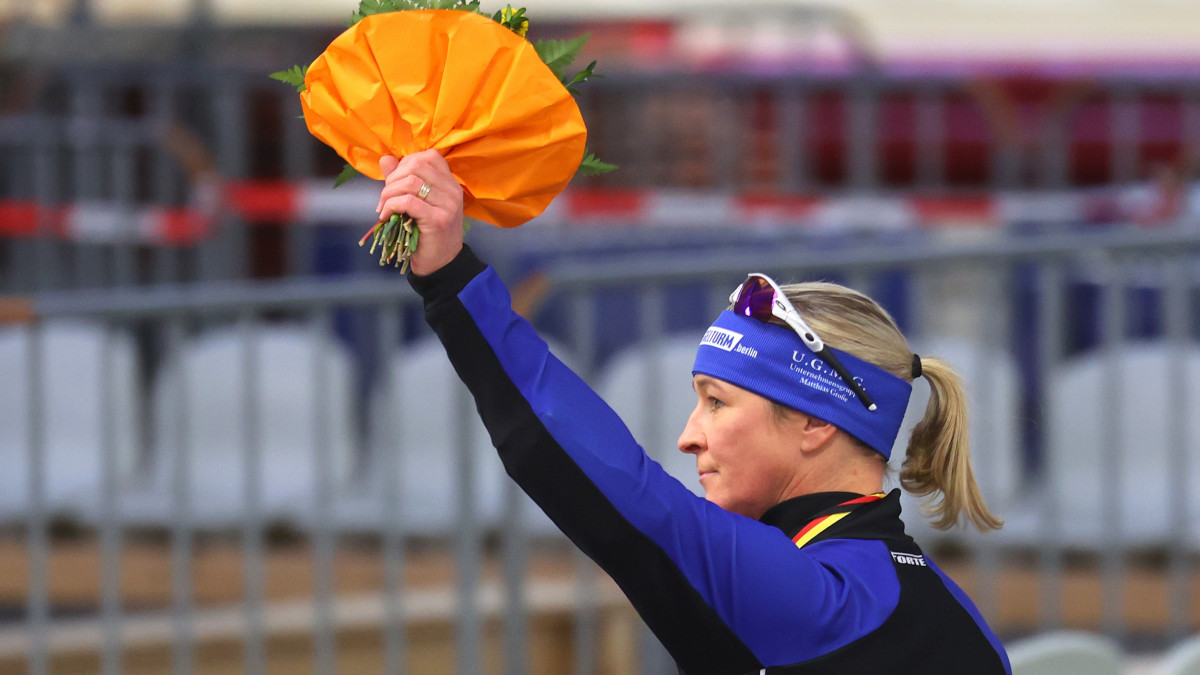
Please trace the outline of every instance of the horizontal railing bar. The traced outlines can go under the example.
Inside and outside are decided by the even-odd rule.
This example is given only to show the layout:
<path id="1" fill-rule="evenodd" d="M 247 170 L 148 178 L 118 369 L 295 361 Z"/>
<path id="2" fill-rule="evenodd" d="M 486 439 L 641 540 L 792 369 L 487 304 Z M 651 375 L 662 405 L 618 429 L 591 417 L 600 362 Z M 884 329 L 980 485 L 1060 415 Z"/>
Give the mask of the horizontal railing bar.
<path id="1" fill-rule="evenodd" d="M 25 114 L 12 116 L 0 115 L 0 143 L 17 146 L 32 147 L 47 146 L 51 141 L 64 142 L 74 146 L 86 148 L 158 143 L 162 134 L 161 125 L 147 124 L 144 120 L 125 119 L 108 116 L 62 115 L 43 115 Z"/>
<path id="2" fill-rule="evenodd" d="M 406 281 L 397 274 L 395 279 L 309 279 L 282 281 L 205 282 L 183 285 L 157 286 L 133 289 L 97 289 L 43 292 L 32 296 L 32 314 L 39 319 L 80 316 L 114 319 L 131 319 L 177 315 L 201 315 L 224 314 L 250 309 L 266 311 L 286 309 L 310 309 L 314 306 L 369 304 L 396 302 L 407 305 L 420 303 L 420 299 L 409 287 Z"/>
<path id="3" fill-rule="evenodd" d="M 446 623 L 455 617 L 459 601 L 452 587 L 428 587 L 408 590 L 401 621 L 410 625 Z M 383 596 L 375 593 L 340 594 L 334 605 L 334 620 L 338 631 L 381 627 L 386 618 Z M 74 617 L 55 620 L 50 626 L 48 637 L 52 653 L 95 651 L 101 640 L 102 622 L 94 617 Z M 540 579 L 529 585 L 522 599 L 531 615 L 555 615 L 568 613 L 574 606 L 576 595 L 572 579 Z M 195 610 L 196 640 L 202 643 L 241 639 L 245 632 L 245 614 L 238 605 Z M 316 608 L 312 601 L 298 599 L 272 602 L 265 612 L 266 630 L 272 636 L 307 633 L 311 627 Z M 172 634 L 169 617 L 159 610 L 129 615 L 123 630 L 123 644 L 126 649 L 169 644 Z M 0 661 L 27 655 L 33 637 L 26 626 L 0 627 Z M 487 617 L 499 616 L 505 609 L 504 587 L 499 580 L 486 580 L 476 591 L 480 611 Z M 625 598 L 610 580 L 600 585 L 597 600 L 607 607 L 616 608 L 626 606 Z"/>
<path id="4" fill-rule="evenodd" d="M 570 290 L 608 284 L 692 282 L 722 275 L 736 275 L 752 270 L 767 272 L 838 268 L 863 270 L 1026 260 L 1071 259 L 1101 252 L 1116 256 L 1153 254 L 1173 256 L 1200 248 L 1200 231 L 1138 231 L 1120 230 L 1098 233 L 994 239 L 977 242 L 936 242 L 873 244 L 840 251 L 820 250 L 795 242 L 768 250 L 732 252 L 727 250 L 664 259 L 661 255 L 624 256 L 617 260 L 597 263 L 573 261 L 551 265 L 546 274 L 557 288 Z M 168 315 L 222 314 L 253 308 L 264 310 L 305 309 L 315 305 L 365 305 L 389 302 L 416 304 L 420 300 L 398 276 L 391 280 L 362 278 L 208 282 L 127 289 L 96 289 L 42 292 L 30 297 L 33 315 L 41 319 L 76 316 L 128 319 Z"/>
<path id="5" fill-rule="evenodd" d="M 782 272 L 803 269 L 826 269 L 837 268 L 867 270 L 897 267 L 938 266 L 971 263 L 1080 258 L 1089 254 L 1104 253 L 1116 256 L 1154 254 L 1175 256 L 1190 250 L 1200 250 L 1200 232 L 1171 230 L 1153 232 L 1120 230 L 1110 232 L 1067 235 L 1050 234 L 1025 238 L 998 238 L 975 242 L 914 242 L 862 245 L 841 251 L 820 249 L 794 242 L 762 251 L 715 251 L 711 254 L 694 254 L 665 258 L 659 253 L 640 256 L 635 254 L 600 263 L 572 262 L 553 265 L 546 274 L 557 288 L 573 290 L 601 284 L 650 282 L 657 283 L 689 282 L 718 276 L 744 273 L 749 271 Z"/>

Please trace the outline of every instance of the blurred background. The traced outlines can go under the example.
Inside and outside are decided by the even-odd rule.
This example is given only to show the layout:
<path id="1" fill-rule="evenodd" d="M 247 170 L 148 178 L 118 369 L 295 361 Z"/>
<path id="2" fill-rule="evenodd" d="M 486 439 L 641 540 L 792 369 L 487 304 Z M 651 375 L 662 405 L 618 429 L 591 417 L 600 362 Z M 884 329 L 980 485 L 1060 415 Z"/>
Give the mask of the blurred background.
<path id="1" fill-rule="evenodd" d="M 332 188 L 343 161 L 307 134 L 295 91 L 266 75 L 316 58 L 357 8 L 348 0 L 0 0 L 0 608 L 0 673 L 675 673 L 619 592 L 508 482 L 405 281 L 355 244 L 372 223 L 379 185 L 362 177 Z M 962 371 L 971 400 L 973 464 L 989 503 L 1009 524 L 997 534 L 931 530 L 907 502 L 908 530 L 971 595 L 999 635 L 1026 659 L 1066 632 L 1085 639 L 1093 673 L 1200 673 L 1191 637 L 1200 626 L 1200 202 L 1200 5 L 1190 0 L 850 0 L 751 2 L 529 0 L 531 40 L 592 35 L 578 65 L 597 59 L 602 76 L 579 87 L 591 150 L 620 170 L 574 181 L 543 215 L 516 231 L 475 224 L 467 239 L 512 287 L 517 308 L 624 417 L 650 455 L 697 492 L 693 462 L 674 447 L 693 400 L 689 371 L 697 338 L 747 271 L 847 283 L 881 300 L 919 352 L 946 357 Z M 928 393 L 918 381 L 909 415 L 920 415 Z"/>

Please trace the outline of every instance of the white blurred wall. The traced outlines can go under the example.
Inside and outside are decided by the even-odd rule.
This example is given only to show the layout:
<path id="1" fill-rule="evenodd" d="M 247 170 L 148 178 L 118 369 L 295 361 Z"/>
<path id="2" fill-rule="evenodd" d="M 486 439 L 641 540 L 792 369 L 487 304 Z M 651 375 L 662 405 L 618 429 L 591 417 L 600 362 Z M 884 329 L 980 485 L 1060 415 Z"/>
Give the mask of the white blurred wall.
<path id="1" fill-rule="evenodd" d="M 664 18 L 679 18 L 682 24 L 701 23 L 713 12 L 743 14 L 748 22 L 778 14 L 781 9 L 819 5 L 848 11 L 859 19 L 879 55 L 888 58 L 996 58 L 1017 54 L 1030 58 L 1050 60 L 1108 58 L 1191 60 L 1200 57 L 1200 0 L 823 0 L 819 3 L 796 0 L 714 2 L 689 0 L 527 0 L 517 4 L 526 6 L 534 20 Z M 207 4 L 219 22 L 237 24 L 343 23 L 357 4 L 354 0 L 90 0 L 94 18 L 101 23 L 172 23 L 184 20 L 199 1 Z M 0 15 L 52 23 L 62 19 L 76 0 L 0 0 Z M 484 2 L 489 9 L 500 2 Z"/>

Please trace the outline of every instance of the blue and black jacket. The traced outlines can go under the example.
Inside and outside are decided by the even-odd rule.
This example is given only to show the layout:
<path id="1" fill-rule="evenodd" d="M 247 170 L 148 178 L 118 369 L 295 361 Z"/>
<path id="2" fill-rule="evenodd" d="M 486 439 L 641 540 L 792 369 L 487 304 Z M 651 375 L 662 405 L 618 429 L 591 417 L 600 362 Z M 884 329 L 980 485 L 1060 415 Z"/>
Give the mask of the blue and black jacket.
<path id="1" fill-rule="evenodd" d="M 883 498 L 846 505 L 856 494 L 826 493 L 803 496 L 774 506 L 758 521 L 728 512 L 697 496 L 646 456 L 617 415 L 578 377 L 551 354 L 531 326 L 511 310 L 509 293 L 494 271 L 466 248 L 451 264 L 426 277 L 409 277 L 413 286 L 424 299 L 426 319 L 442 341 L 455 370 L 468 387 L 508 473 L 573 542 L 613 578 L 686 675 L 736 675 L 744 673 L 1010 673 L 1004 649 L 967 596 L 924 555 L 903 529 L 897 490 Z M 801 546 L 793 541 L 812 520 L 841 511 L 848 515 L 823 521 L 828 526 Z"/>

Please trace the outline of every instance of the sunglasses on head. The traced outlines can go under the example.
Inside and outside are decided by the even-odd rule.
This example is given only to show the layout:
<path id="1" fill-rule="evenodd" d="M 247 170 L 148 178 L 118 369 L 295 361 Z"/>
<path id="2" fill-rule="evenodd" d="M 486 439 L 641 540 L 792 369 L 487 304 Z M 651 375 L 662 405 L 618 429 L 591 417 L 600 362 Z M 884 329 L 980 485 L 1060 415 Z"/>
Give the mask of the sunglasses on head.
<path id="1" fill-rule="evenodd" d="M 826 363 L 831 366 L 868 410 L 875 411 L 876 405 L 859 383 L 855 381 L 833 353 L 807 324 L 774 280 L 760 273 L 753 273 L 731 293 L 729 300 L 735 313 L 770 324 L 772 317 L 781 320 L 797 334 L 809 349 Z"/>

